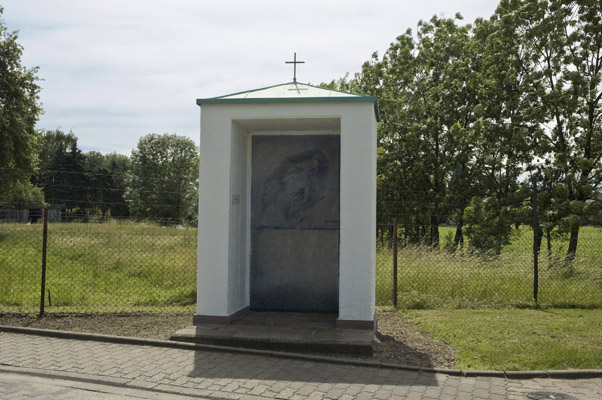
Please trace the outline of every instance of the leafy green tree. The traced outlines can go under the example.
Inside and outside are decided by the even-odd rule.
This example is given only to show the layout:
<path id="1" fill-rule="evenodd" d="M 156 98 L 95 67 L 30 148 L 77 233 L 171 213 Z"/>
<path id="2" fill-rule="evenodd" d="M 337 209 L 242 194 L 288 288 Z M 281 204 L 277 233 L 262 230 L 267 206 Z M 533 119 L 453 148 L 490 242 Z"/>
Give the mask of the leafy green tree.
<path id="1" fill-rule="evenodd" d="M 175 135 L 167 135 L 150 134 L 140 139 L 136 149 L 132 151 L 130 172 L 125 197 L 130 206 L 131 215 L 140 218 L 147 218 L 177 223 L 190 221 L 196 218 L 199 156 L 197 148 L 191 139 Z"/>
<path id="2" fill-rule="evenodd" d="M 39 171 L 33 178 L 34 183 L 42 187 L 49 202 L 53 204 L 64 204 L 71 213 L 77 211 L 86 220 L 90 213 L 98 214 L 104 217 L 110 216 L 129 216 L 129 209 L 124 197 L 126 186 L 126 177 L 129 171 L 130 163 L 129 157 L 117 154 L 104 155 L 94 151 L 82 153 L 78 147 L 78 139 L 73 132 L 65 133 L 58 129 L 54 131 L 47 131 L 41 139 L 42 146 L 39 155 Z"/>
<path id="3" fill-rule="evenodd" d="M 476 249 L 487 252 L 491 251 L 498 255 L 500 254 L 502 246 L 509 244 L 513 232 L 511 224 L 513 220 L 514 209 L 509 206 L 501 206 L 495 197 L 474 197 L 465 211 L 466 217 L 466 234 L 470 238 L 471 246 Z"/>
<path id="4" fill-rule="evenodd" d="M 40 169 L 34 181 L 43 188 L 47 202 L 51 204 L 64 204 L 69 212 L 90 210 L 90 203 L 88 193 L 90 185 L 89 177 L 86 173 L 84 156 L 77 145 L 77 137 L 71 132 L 66 134 L 58 129 L 54 131 L 47 131 L 42 139 L 42 149 L 39 156 L 40 162 Z"/>
<path id="5" fill-rule="evenodd" d="M 100 213 L 103 218 L 107 216 L 110 206 L 105 200 L 106 195 L 111 189 L 111 181 L 109 172 L 105 167 L 105 157 L 101 152 L 91 151 L 82 154 L 83 158 L 83 164 L 84 180 L 87 186 L 85 191 L 88 202 L 87 207 L 96 214 Z"/>
<path id="6" fill-rule="evenodd" d="M 570 213 L 568 218 L 570 234 L 567 258 L 574 259 L 577 249 L 580 226 L 597 213 L 599 206 L 599 195 L 602 182 L 602 4 L 597 1 L 578 1 L 568 2 L 552 1 L 546 13 L 555 21 L 553 33 L 562 37 L 557 45 L 563 45 L 560 52 L 564 66 L 557 76 L 556 85 L 552 85 L 554 81 L 555 68 L 550 68 L 547 91 L 552 117 L 560 124 L 556 131 L 551 132 L 550 138 L 558 150 L 567 151 L 567 159 L 563 159 L 555 154 L 554 159 L 564 171 L 570 194 Z M 559 107 L 554 103 L 557 97 L 567 98 L 561 102 L 567 105 Z"/>
<path id="7" fill-rule="evenodd" d="M 416 40 L 409 29 L 391 44 L 381 61 L 375 53 L 372 60 L 364 64 L 362 72 L 349 81 L 345 78 L 331 82 L 330 86 L 378 96 L 381 109 L 381 120 L 378 127 L 378 162 L 379 214 L 397 214 L 404 229 L 405 239 L 415 242 L 423 240 L 435 247 L 439 246 L 439 222 L 451 217 L 457 221 L 456 245 L 462 241 L 463 211 L 470 201 L 475 182 L 474 175 L 478 170 L 475 166 L 478 159 L 474 153 L 478 149 L 469 142 L 474 136 L 476 116 L 474 111 L 477 104 L 478 75 L 473 72 L 477 66 L 470 26 L 456 24 L 462 18 L 458 14 L 455 19 L 442 19 L 434 17 L 428 22 L 420 22 Z M 456 192 L 450 193 L 450 185 L 454 186 Z"/>
<path id="8" fill-rule="evenodd" d="M 65 154 L 75 147 L 76 148 L 78 143 L 78 139 L 73 132 L 65 133 L 59 129 L 52 131 L 49 130 L 44 133 L 41 139 L 41 144 L 38 157 L 39 161 L 39 169 L 43 171 L 51 170 L 51 167 L 57 154 Z"/>
<path id="9" fill-rule="evenodd" d="M 429 213 L 430 243 L 437 248 L 439 242 L 439 223 L 449 217 L 455 218 L 457 225 L 456 242 L 462 238 L 461 230 L 463 225 L 462 213 L 470 198 L 468 194 L 472 191 L 475 182 L 473 165 L 479 160 L 475 157 L 475 147 L 473 142 L 476 118 L 475 111 L 478 99 L 477 91 L 481 84 L 475 70 L 478 66 L 478 59 L 472 39 L 470 25 L 457 26 L 457 22 L 463 18 L 458 13 L 455 19 L 441 19 L 434 17 L 427 23 L 419 23 L 418 39 L 416 60 L 418 66 L 416 83 L 411 96 L 409 143 L 415 146 L 407 149 L 408 152 L 416 152 L 421 155 L 420 163 L 412 162 L 411 167 L 421 169 L 415 171 L 414 177 L 425 184 L 424 188 L 417 188 L 426 197 L 420 200 L 429 205 Z M 450 193 L 450 184 L 456 189 L 455 194 Z"/>
<path id="10" fill-rule="evenodd" d="M 547 238 L 549 248 L 553 234 L 569 233 L 567 259 L 573 259 L 576 253 L 580 226 L 599 215 L 602 178 L 602 3 L 594 0 L 502 0 L 491 19 L 477 20 L 473 26 L 457 26 L 457 20 L 433 18 L 427 22 L 420 22 L 416 38 L 409 30 L 397 38 L 381 59 L 375 54 L 352 79 L 348 75 L 323 86 L 378 96 L 382 117 L 378 125 L 378 161 L 379 215 L 398 215 L 409 240 L 426 242 L 436 247 L 439 242 L 438 225 L 444 218 L 457 222 L 453 248 L 462 242 L 464 228 L 474 248 L 499 254 L 503 245 L 510 242 L 513 226 L 529 221 L 531 176 L 537 176 L 539 226 L 533 228 Z"/>
<path id="11" fill-rule="evenodd" d="M 20 180 L 12 184 L 6 195 L 6 205 L 16 210 L 17 210 L 17 220 L 20 220 L 20 211 L 28 208 L 42 208 L 46 206 L 46 203 L 44 198 L 44 194 L 41 188 L 33 185 L 28 181 Z"/>
<path id="12" fill-rule="evenodd" d="M 539 1 L 531 0 L 521 1 L 502 1 L 508 19 L 512 19 L 526 47 L 530 49 L 535 69 L 531 74 L 533 85 L 537 90 L 539 107 L 535 108 L 536 112 L 545 118 L 542 125 L 544 134 L 543 144 L 548 148 L 544 156 L 544 185 L 561 196 L 555 200 L 552 207 L 543 211 L 553 213 L 559 229 L 569 233 L 568 260 L 574 259 L 577 249 L 580 226 L 597 213 L 602 175 L 602 134 L 601 129 L 602 91 L 602 5 L 597 1 L 582 0 L 576 1 L 559 0 Z M 554 190 L 558 184 L 560 190 Z"/>
<path id="13" fill-rule="evenodd" d="M 494 251 L 496 255 L 501 252 L 502 246 L 509 243 L 513 225 L 519 224 L 524 213 L 523 206 L 528 194 L 528 187 L 521 185 L 521 176 L 533 167 L 533 161 L 541 152 L 541 128 L 542 116 L 536 112 L 538 103 L 537 86 L 532 78 L 537 64 L 532 56 L 533 48 L 524 40 L 516 18 L 509 10 L 509 2 L 502 1 L 493 16 L 488 20 L 477 20 L 474 29 L 474 42 L 477 47 L 475 52 L 480 62 L 476 71 L 481 77 L 478 92 L 478 104 L 475 110 L 480 125 L 479 134 L 470 140 L 480 155 L 479 170 L 480 191 L 466 210 L 467 233 L 473 247 L 483 251 Z"/>
<path id="14" fill-rule="evenodd" d="M 129 208 L 124 196 L 127 186 L 127 177 L 130 170 L 131 162 L 128 156 L 113 153 L 104 156 L 104 168 L 108 174 L 108 189 L 103 192 L 102 203 L 103 215 L 109 213 L 113 217 L 125 217 L 129 216 Z"/>
<path id="15" fill-rule="evenodd" d="M 0 149 L 0 193 L 7 193 L 10 189 L 11 185 L 18 181 L 24 182 L 29 179 L 35 168 L 36 156 L 40 134 L 34 128 L 42 110 L 38 102 L 40 88 L 37 84 L 37 68 L 27 69 L 21 65 L 22 47 L 17 41 L 18 37 L 17 32 L 8 32 L 1 18 L 4 9 L 0 6 Z"/>
<path id="16" fill-rule="evenodd" d="M 88 186 L 86 192 L 90 209 L 98 213 L 104 218 L 108 216 L 117 217 L 129 216 L 129 211 L 128 206 L 123 196 L 126 188 L 126 177 L 129 171 L 130 163 L 129 157 L 113 153 L 114 154 L 104 155 L 98 152 L 92 151 L 83 154 L 84 162 L 84 170 L 85 180 Z"/>

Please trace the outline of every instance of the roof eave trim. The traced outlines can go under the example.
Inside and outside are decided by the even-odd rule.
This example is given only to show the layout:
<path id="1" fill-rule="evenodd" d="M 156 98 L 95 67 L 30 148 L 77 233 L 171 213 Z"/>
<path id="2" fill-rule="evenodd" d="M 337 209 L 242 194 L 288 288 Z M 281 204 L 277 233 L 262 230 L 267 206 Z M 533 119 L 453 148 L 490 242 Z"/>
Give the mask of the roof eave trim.
<path id="1" fill-rule="evenodd" d="M 196 101 L 197 105 L 220 104 L 242 104 L 259 103 L 263 104 L 270 103 L 276 104 L 281 103 L 335 103 L 358 102 L 371 102 L 377 104 L 377 97 L 373 96 L 361 96 L 356 97 L 306 97 L 284 98 L 241 98 L 229 99 L 217 98 L 197 99 Z"/>

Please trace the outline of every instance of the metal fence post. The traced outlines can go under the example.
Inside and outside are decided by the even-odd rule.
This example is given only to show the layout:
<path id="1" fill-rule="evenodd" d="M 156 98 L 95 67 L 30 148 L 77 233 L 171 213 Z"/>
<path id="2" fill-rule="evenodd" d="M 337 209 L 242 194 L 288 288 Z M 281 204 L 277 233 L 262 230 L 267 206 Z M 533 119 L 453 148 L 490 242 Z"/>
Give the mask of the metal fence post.
<path id="1" fill-rule="evenodd" d="M 538 239 L 539 229 L 538 215 L 537 204 L 537 176 L 535 173 L 532 178 L 532 199 L 533 221 L 533 270 L 534 274 L 533 289 L 533 297 L 537 305 L 538 299 L 538 255 L 539 251 L 538 247 L 539 243 L 539 237 Z"/>
<path id="2" fill-rule="evenodd" d="M 392 296 L 393 294 L 393 304 L 396 309 L 398 302 L 397 297 L 397 284 L 398 262 L 398 249 L 397 251 L 398 245 L 398 221 L 396 216 L 393 221 L 393 291 Z"/>
<path id="3" fill-rule="evenodd" d="M 46 275 L 46 270 L 47 248 L 47 241 L 48 219 L 48 208 L 45 208 L 43 214 L 43 233 L 42 256 L 42 266 L 41 283 L 41 287 L 40 310 L 39 317 L 44 317 L 44 305 L 45 297 Z"/>

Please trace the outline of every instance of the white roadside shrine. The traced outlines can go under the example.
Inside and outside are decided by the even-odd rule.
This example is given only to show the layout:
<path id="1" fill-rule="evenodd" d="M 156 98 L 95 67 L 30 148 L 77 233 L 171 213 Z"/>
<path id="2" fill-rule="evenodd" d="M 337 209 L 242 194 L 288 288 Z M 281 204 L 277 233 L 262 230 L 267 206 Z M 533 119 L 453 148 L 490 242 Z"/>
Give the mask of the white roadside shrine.
<path id="1" fill-rule="evenodd" d="M 343 328 L 375 329 L 376 133 L 378 113 L 377 98 L 335 91 L 295 82 L 265 88 L 197 101 L 201 111 L 198 241 L 197 310 L 193 320 L 195 324 L 231 322 L 249 311 L 306 312 L 337 313 L 337 326 Z"/>

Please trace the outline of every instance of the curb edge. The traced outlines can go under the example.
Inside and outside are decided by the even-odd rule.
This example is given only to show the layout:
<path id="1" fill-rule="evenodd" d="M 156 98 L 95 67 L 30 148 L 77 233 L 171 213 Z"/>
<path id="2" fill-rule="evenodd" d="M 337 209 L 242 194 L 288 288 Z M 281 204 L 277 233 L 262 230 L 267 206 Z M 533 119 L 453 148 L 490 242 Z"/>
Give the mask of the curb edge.
<path id="1" fill-rule="evenodd" d="M 289 359 L 294 359 L 344 365 L 402 370 L 415 372 L 436 373 L 454 376 L 477 377 L 499 377 L 509 379 L 555 378 L 562 379 L 579 379 L 598 378 L 602 377 L 602 370 L 591 369 L 577 370 L 551 370 L 517 371 L 462 370 L 425 367 L 369 361 L 292 353 L 211 345 L 192 343 L 109 335 L 44 329 L 8 326 L 0 325 L 0 332 L 58 338 L 144 346 L 148 346 L 189 350 L 198 350 L 244 354 Z"/>

